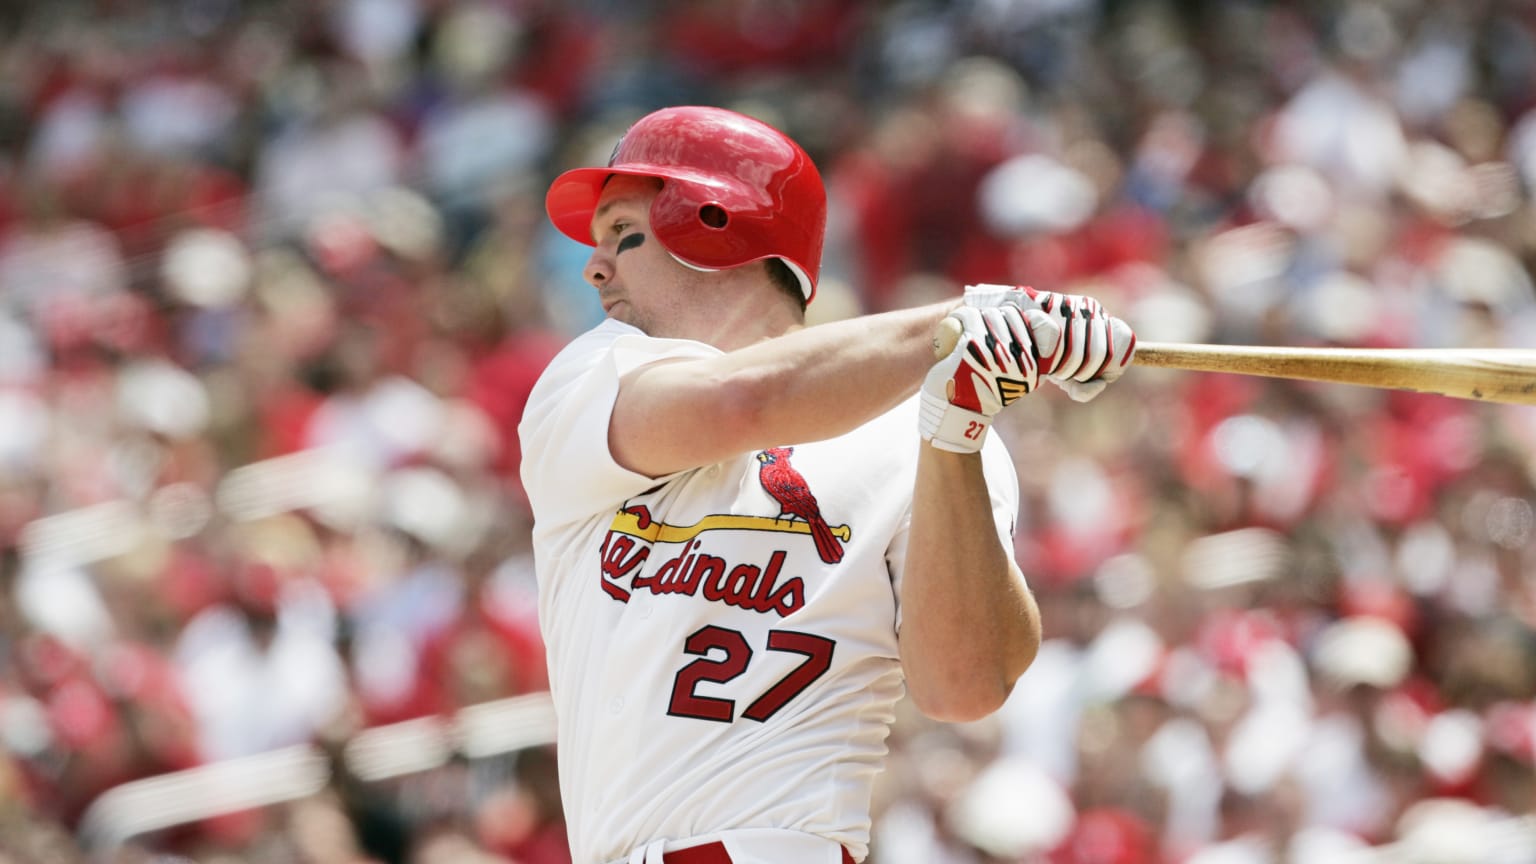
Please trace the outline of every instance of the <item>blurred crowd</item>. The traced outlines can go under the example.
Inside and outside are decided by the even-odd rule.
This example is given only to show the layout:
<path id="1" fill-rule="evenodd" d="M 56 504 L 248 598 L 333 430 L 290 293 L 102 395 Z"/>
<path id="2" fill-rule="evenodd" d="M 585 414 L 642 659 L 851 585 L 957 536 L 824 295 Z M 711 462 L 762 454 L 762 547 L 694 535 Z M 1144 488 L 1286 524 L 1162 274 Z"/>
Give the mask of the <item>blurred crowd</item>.
<path id="1" fill-rule="evenodd" d="M 817 321 L 950 296 L 972 281 L 1019 283 L 1098 297 L 1148 341 L 1391 347 L 1536 347 L 1536 2 L 1399 0 L 902 0 L 35 0 L 0 9 L 0 863 L 87 861 L 81 821 L 101 793 L 132 780 L 309 742 L 334 752 L 359 730 L 545 689 L 515 429 L 527 391 L 548 357 L 602 314 L 579 272 L 587 251 L 546 224 L 541 194 L 559 169 L 602 162 L 626 123 L 661 104 L 723 104 L 776 123 L 802 142 L 821 167 L 833 204 Z M 954 727 L 903 714 L 878 794 L 872 861 L 881 864 L 1193 864 L 1536 861 L 1536 668 L 1536 409 L 1381 390 L 1136 368 L 1091 405 L 1046 390 L 999 419 L 1024 484 L 1017 553 L 1043 608 L 1047 643 L 1000 714 Z M 337 864 L 565 863 L 552 751 L 536 747 L 378 784 L 338 771 L 320 793 L 133 837 L 111 860 Z"/>

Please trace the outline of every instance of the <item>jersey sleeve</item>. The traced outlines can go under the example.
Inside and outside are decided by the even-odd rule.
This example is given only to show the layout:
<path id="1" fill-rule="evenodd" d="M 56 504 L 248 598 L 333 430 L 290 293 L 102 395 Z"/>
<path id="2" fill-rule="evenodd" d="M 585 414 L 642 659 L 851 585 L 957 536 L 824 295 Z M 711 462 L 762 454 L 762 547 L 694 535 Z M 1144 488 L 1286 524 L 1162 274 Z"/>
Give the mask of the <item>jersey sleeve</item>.
<path id="1" fill-rule="evenodd" d="M 987 483 L 995 530 L 1010 558 L 1015 557 L 1015 534 L 1019 505 L 1019 487 L 1017 471 L 1010 454 L 998 435 L 993 432 L 982 448 L 983 469 Z M 887 552 L 887 561 L 896 598 L 896 627 L 899 632 L 902 621 L 901 584 L 906 562 L 907 542 L 911 524 L 911 510 L 909 505 L 906 515 Z"/>
<path id="2" fill-rule="evenodd" d="M 660 480 L 625 469 L 615 461 L 608 446 L 608 429 L 621 378 L 631 371 L 656 362 L 717 356 L 722 352 L 702 343 L 684 340 L 650 338 L 631 326 L 614 321 L 606 321 L 572 341 L 546 368 L 530 395 L 519 429 L 523 457 L 519 472 L 536 520 L 551 525 L 568 524 L 594 515 L 656 485 Z"/>

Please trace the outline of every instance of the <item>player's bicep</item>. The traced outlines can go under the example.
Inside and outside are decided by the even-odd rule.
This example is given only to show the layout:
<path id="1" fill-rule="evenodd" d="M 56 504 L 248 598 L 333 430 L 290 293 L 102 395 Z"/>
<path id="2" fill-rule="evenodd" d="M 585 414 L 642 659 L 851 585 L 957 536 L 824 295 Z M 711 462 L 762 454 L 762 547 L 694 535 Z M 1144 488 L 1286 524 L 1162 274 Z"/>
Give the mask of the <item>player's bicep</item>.
<path id="1" fill-rule="evenodd" d="M 753 421 L 744 405 L 743 384 L 726 379 L 711 358 L 661 361 L 628 372 L 622 376 L 608 427 L 608 446 L 614 461 L 627 469 L 653 478 L 717 462 L 750 448 Z"/>

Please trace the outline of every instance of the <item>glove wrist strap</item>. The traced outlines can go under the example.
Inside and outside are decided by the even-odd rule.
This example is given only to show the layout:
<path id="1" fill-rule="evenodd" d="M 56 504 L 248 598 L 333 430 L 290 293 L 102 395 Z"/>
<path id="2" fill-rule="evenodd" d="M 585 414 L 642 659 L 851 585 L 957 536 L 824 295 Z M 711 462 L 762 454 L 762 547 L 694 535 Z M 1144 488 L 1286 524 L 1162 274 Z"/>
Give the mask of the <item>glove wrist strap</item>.
<path id="1" fill-rule="evenodd" d="M 955 406 L 942 397 L 923 391 L 920 402 L 920 431 L 922 438 L 936 448 L 950 452 L 965 453 L 978 452 L 984 443 L 993 418 L 986 415 Z"/>

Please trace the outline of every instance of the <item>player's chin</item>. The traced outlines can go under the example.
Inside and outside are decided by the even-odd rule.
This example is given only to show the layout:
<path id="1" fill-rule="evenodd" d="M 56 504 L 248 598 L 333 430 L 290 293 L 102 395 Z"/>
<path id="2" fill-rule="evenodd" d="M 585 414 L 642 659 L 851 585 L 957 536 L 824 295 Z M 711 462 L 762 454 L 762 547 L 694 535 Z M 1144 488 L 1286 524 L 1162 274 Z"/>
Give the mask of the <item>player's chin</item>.
<path id="1" fill-rule="evenodd" d="M 627 302 L 619 301 L 607 310 L 607 318 L 627 324 L 640 330 L 645 333 L 654 335 L 647 325 L 647 320 L 645 316 L 638 314 Z"/>

